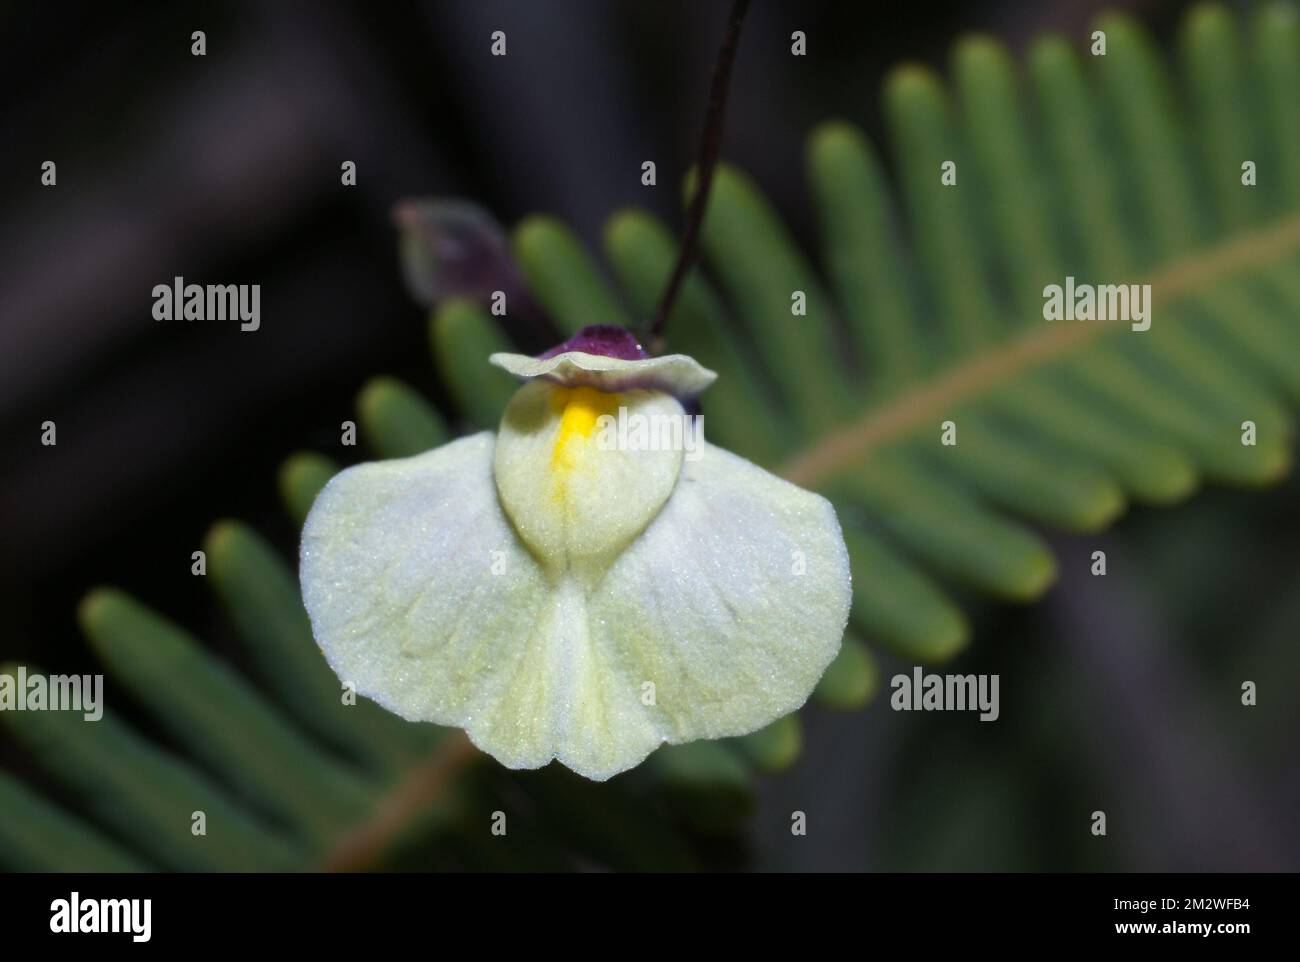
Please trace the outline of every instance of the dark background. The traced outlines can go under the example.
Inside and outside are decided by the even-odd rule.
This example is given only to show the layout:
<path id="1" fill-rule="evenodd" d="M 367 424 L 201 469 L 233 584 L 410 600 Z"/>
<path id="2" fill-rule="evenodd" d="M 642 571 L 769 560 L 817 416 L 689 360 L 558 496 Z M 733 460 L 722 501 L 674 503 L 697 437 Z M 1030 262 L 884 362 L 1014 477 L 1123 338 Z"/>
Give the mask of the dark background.
<path id="1" fill-rule="evenodd" d="M 273 474 L 284 455 L 305 446 L 339 457 L 338 428 L 368 376 L 395 373 L 437 399 L 422 314 L 402 286 L 389 210 L 402 196 L 465 196 L 483 204 L 507 225 L 536 210 L 561 215 L 594 247 L 606 216 L 624 205 L 641 205 L 680 225 L 678 184 L 697 149 L 710 73 L 728 3 L 433 0 L 424 3 L 12 4 L 0 13 L 0 604 L 6 614 L 0 658 L 20 657 L 57 671 L 95 670 L 74 623 L 76 601 L 94 584 L 115 583 L 231 651 L 211 596 L 190 573 L 190 555 L 216 517 L 250 520 L 290 554 L 296 535 L 277 503 Z M 1276 708 L 1265 729 L 1240 729 L 1239 679 L 1259 681 L 1262 701 L 1290 698 L 1300 663 L 1296 483 L 1265 494 L 1213 492 L 1174 512 L 1135 512 L 1106 538 L 1061 543 L 1064 577 L 1045 602 L 1029 610 L 977 609 L 975 643 L 959 669 L 1002 673 L 1003 722 L 890 713 L 887 688 L 868 713 L 810 716 L 806 755 L 793 772 L 767 783 L 755 831 L 756 865 L 789 867 L 1300 868 L 1295 712 Z M 1165 45 L 1184 3 L 780 3 L 756 0 L 733 77 L 725 154 L 755 176 L 809 250 L 814 231 L 802 171 L 805 132 L 827 116 L 851 118 L 880 143 L 879 81 L 901 59 L 945 65 L 952 40 L 972 28 L 992 32 L 1016 48 L 1046 28 L 1080 34 L 1101 7 L 1132 6 Z M 155 323 L 150 289 L 178 274 L 193 282 L 262 285 L 262 330 L 244 335 L 235 322 Z M 814 797 L 834 828 L 792 848 L 783 814 Z M 1078 576 L 1094 546 L 1106 546 L 1118 575 L 1103 582 Z M 1121 814 L 1105 851 L 1086 834 L 1094 807 Z M 792 30 L 808 33 L 809 56 L 787 56 Z M 659 187 L 640 186 L 640 162 L 657 161 Z M 507 32 L 509 56 L 489 57 L 489 35 Z M 58 162 L 58 187 L 40 186 L 41 161 Z M 58 447 L 40 446 L 40 423 L 57 421 Z M 339 185 L 341 161 L 357 162 L 357 187 Z M 190 33 L 207 32 L 207 57 L 190 56 Z"/>

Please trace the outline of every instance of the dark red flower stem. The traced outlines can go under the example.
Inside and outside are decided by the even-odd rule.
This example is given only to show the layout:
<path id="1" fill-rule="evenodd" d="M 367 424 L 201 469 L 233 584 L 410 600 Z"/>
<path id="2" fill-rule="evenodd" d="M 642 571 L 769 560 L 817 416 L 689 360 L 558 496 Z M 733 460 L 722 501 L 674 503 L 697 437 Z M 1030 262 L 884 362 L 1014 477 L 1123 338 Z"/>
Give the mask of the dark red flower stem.
<path id="1" fill-rule="evenodd" d="M 696 186 L 687 214 L 684 234 L 679 255 L 645 340 L 653 353 L 659 353 L 662 331 L 685 276 L 697 256 L 698 241 L 713 175 L 720 151 L 725 110 L 731 72 L 739 42 L 744 17 L 750 0 L 734 0 L 726 33 L 715 64 L 696 178 Z"/>

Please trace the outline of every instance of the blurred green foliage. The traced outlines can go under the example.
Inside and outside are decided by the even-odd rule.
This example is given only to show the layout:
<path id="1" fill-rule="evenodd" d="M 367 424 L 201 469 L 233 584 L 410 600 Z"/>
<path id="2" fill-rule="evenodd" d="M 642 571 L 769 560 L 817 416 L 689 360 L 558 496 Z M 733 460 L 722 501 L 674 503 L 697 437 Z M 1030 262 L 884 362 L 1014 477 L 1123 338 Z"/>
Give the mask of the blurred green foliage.
<path id="1" fill-rule="evenodd" d="M 1107 55 L 1092 58 L 1058 37 L 1035 42 L 1021 72 L 998 42 L 972 37 L 955 49 L 951 89 L 927 67 L 899 67 L 883 92 L 899 186 L 896 206 L 881 158 L 856 127 L 836 120 L 819 126 L 807 141 L 811 192 L 822 230 L 821 274 L 793 242 L 774 208 L 739 169 L 719 169 L 702 234 L 706 267 L 690 275 L 666 327 L 669 349 L 693 355 L 722 376 L 704 400 L 711 440 L 830 495 L 838 505 L 855 572 L 851 631 L 814 697 L 831 710 L 860 709 L 878 688 L 876 661 L 865 641 L 912 662 L 942 662 L 965 648 L 971 632 L 956 591 L 1027 603 L 1055 581 L 1059 565 L 1038 527 L 1091 533 L 1113 522 L 1129 504 L 1166 505 L 1186 499 L 1203 481 L 1250 487 L 1276 482 L 1289 465 L 1300 367 L 1300 22 L 1290 4 L 1268 3 L 1243 27 L 1219 6 L 1196 7 L 1179 35 L 1179 88 L 1141 30 L 1124 16 L 1103 17 Z M 560 868 L 676 869 L 743 864 L 742 831 L 755 806 L 754 777 L 793 765 L 804 741 L 797 714 L 744 738 L 662 749 L 639 769 L 597 786 L 558 768 L 511 774 L 482 759 L 458 733 L 407 723 L 365 701 L 344 707 L 338 682 L 315 648 L 291 565 L 248 525 L 222 520 L 205 539 L 211 582 L 243 646 L 241 672 L 145 604 L 111 588 L 92 591 L 78 612 L 84 632 L 115 684 L 166 736 L 155 744 L 111 711 L 94 725 L 61 713 L 3 712 L 0 722 L 77 811 L 73 813 L 0 773 L 0 862 L 17 869 Z M 534 216 L 515 228 L 511 247 L 531 294 L 563 336 L 589 324 L 650 317 L 677 252 L 670 230 L 648 213 L 629 209 L 610 218 L 604 246 L 619 292 L 563 222 Z M 415 388 L 381 376 L 360 389 L 355 417 L 374 456 L 403 458 L 444 442 L 458 429 L 492 429 L 514 385 L 485 359 L 511 342 L 481 302 L 455 298 L 433 308 L 428 327 L 438 379 L 457 406 L 449 421 Z M 930 856 L 883 851 L 883 864 L 898 867 L 1023 867 L 986 822 L 1023 801 L 1015 772 L 972 762 L 912 786 L 917 823 L 944 826 Z M 1070 275 L 1103 283 L 1151 282 L 1157 306 L 1152 330 L 1042 324 L 1042 287 Z M 307 451 L 285 461 L 278 484 L 295 526 L 339 464 Z M 1062 724 L 1062 708 L 1047 698 L 1011 753 L 1043 752 L 1032 733 Z M 509 846 L 489 833 L 495 811 L 509 813 Z M 1241 160 L 1257 161 L 1259 186 L 1241 187 Z M 941 163 L 958 162 L 957 187 L 940 185 Z M 938 444 L 944 420 L 958 424 L 957 446 Z M 791 317 L 791 292 L 806 294 L 807 316 Z M 192 813 L 206 813 L 207 837 L 191 835 Z M 1257 424 L 1257 444 L 1241 444 L 1242 421 Z"/>

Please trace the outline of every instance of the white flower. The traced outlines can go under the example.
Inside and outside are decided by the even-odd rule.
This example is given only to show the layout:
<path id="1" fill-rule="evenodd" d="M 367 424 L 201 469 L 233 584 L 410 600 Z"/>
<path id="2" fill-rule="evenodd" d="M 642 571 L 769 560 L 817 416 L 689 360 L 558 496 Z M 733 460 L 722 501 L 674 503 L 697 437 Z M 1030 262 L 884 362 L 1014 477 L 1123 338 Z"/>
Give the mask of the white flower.
<path id="1" fill-rule="evenodd" d="M 358 465 L 339 474 L 321 492 L 305 524 L 301 556 L 301 585 L 315 636 L 332 668 L 357 690 L 405 718 L 462 727 L 476 745 L 509 767 L 532 768 L 556 759 L 583 776 L 601 780 L 634 766 L 661 744 L 746 734 L 800 707 L 839 648 L 851 600 L 848 558 L 834 511 L 827 501 L 701 439 L 697 458 L 684 459 L 681 449 L 616 450 L 595 441 L 602 414 L 685 416 L 683 404 L 716 377 L 684 354 L 649 359 L 627 332 L 592 327 L 540 359 L 500 353 L 490 360 L 526 380 L 505 410 L 498 433 L 482 432 L 408 459 Z"/>

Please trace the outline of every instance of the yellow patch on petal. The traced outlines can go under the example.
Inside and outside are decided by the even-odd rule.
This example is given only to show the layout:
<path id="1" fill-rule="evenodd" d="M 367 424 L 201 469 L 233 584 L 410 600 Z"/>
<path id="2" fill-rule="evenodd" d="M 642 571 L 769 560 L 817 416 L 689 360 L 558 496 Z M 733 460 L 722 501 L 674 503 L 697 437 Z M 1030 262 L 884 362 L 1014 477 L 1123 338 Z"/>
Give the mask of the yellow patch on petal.
<path id="1" fill-rule="evenodd" d="M 552 470 L 563 475 L 575 469 L 596 428 L 600 418 L 605 415 L 614 416 L 622 402 L 621 395 L 602 391 L 586 386 L 570 388 L 555 388 L 548 399 L 552 410 L 561 419 L 551 459 Z"/>

